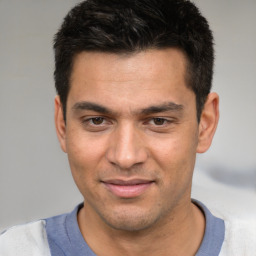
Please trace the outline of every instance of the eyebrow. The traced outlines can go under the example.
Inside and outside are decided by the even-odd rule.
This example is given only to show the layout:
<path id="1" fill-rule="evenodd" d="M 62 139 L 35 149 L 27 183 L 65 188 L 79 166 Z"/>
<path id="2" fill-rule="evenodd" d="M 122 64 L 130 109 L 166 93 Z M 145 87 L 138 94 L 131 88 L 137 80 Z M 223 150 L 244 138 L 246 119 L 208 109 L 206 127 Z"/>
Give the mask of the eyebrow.
<path id="1" fill-rule="evenodd" d="M 184 109 L 184 106 L 180 104 L 177 104 L 173 102 L 165 102 L 159 105 L 155 105 L 149 106 L 149 107 L 134 111 L 135 114 L 142 114 L 147 115 L 156 113 L 167 112 L 167 111 L 180 112 Z M 117 113 L 106 107 L 96 103 L 85 101 L 81 101 L 83 102 L 76 102 L 72 108 L 74 110 L 89 110 L 104 114 L 110 114 L 114 115 L 115 113 L 117 116 Z"/>
<path id="2" fill-rule="evenodd" d="M 143 114 L 147 115 L 157 113 L 171 111 L 177 112 L 181 112 L 184 108 L 184 106 L 180 104 L 177 104 L 173 102 L 166 102 L 164 103 L 159 105 L 153 106 L 151 106 L 147 108 L 142 109 L 140 112 Z"/>
<path id="3" fill-rule="evenodd" d="M 71 108 L 74 110 L 90 110 L 101 113 L 106 114 L 110 114 L 114 112 L 109 109 L 101 105 L 95 103 L 84 101 L 81 102 L 79 102 L 75 103 L 73 107 Z"/>

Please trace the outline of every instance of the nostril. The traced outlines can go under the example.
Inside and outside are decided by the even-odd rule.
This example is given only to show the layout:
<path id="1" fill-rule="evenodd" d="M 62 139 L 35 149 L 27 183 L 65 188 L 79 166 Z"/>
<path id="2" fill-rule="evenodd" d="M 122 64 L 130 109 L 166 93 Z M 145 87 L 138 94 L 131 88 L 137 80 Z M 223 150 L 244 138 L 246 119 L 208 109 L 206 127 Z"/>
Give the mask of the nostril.
<path id="1" fill-rule="evenodd" d="M 128 120 L 125 120 L 118 124 L 116 131 L 112 135 L 109 141 L 109 147 L 106 153 L 106 157 L 109 162 L 113 165 L 113 164 L 117 166 L 122 169 L 129 169 L 134 166 L 145 162 L 147 158 L 147 154 L 145 150 L 144 144 L 138 130 L 137 130 L 133 123 Z"/>
<path id="2" fill-rule="evenodd" d="M 130 154 L 118 152 L 108 152 L 107 156 L 107 160 L 113 165 L 121 169 L 127 170 L 133 167 L 144 163 L 147 159 L 147 153 L 142 150 L 138 150 L 140 151 L 134 152 L 132 155 L 130 152 Z"/>

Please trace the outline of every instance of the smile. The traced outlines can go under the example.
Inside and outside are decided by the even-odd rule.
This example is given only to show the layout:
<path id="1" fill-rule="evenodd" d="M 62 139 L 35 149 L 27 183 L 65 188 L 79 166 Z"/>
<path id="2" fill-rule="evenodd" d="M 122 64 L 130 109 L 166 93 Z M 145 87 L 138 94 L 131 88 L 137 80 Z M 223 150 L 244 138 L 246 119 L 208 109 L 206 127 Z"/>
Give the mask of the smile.
<path id="1" fill-rule="evenodd" d="M 137 179 L 126 181 L 116 179 L 118 180 L 112 180 L 104 181 L 103 183 L 108 190 L 113 194 L 118 197 L 123 198 L 134 198 L 140 196 L 154 184 L 154 181 L 143 180 Z"/>

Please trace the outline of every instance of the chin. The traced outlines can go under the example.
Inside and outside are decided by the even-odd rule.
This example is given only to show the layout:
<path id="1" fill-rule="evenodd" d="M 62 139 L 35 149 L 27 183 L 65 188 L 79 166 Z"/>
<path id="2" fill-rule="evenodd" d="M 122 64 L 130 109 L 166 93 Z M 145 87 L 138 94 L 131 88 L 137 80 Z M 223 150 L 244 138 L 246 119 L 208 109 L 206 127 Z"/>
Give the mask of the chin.
<path id="1" fill-rule="evenodd" d="M 159 218 L 156 213 L 151 212 L 150 210 L 148 211 L 139 211 L 135 209 L 133 211 L 131 208 L 127 211 L 113 211 L 111 215 L 112 216 L 107 215 L 103 216 L 101 216 L 103 220 L 107 225 L 116 230 L 129 231 L 131 232 L 140 231 L 147 229 L 151 227 L 156 223 Z"/>

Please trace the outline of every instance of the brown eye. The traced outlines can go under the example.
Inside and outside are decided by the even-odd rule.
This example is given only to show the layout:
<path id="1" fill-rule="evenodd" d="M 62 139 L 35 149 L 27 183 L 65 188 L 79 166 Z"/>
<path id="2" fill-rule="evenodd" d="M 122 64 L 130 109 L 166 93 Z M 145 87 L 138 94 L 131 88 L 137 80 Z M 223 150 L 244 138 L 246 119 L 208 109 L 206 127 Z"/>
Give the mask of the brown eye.
<path id="1" fill-rule="evenodd" d="M 155 125 L 163 125 L 164 124 L 166 120 L 162 118 L 153 118 L 153 121 Z"/>
<path id="2" fill-rule="evenodd" d="M 91 122 L 95 125 L 99 125 L 103 123 L 104 122 L 104 118 L 100 117 L 94 117 L 96 118 L 91 118 Z"/>

